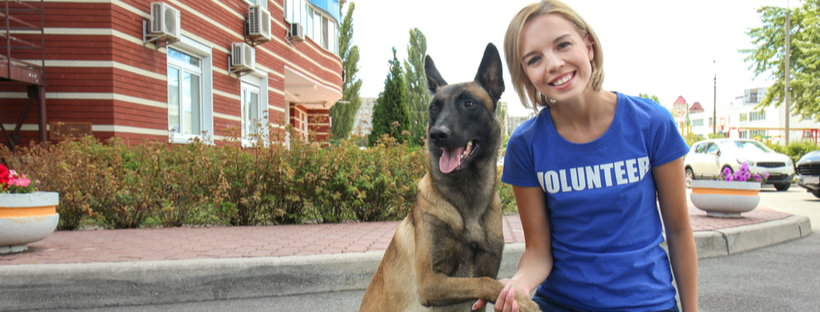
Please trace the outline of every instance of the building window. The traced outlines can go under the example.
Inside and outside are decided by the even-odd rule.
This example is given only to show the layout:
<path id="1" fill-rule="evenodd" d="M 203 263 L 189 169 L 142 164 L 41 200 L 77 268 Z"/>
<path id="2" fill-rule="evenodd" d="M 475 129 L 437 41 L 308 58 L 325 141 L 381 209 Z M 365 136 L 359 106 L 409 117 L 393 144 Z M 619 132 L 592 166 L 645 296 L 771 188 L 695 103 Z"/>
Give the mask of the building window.
<path id="1" fill-rule="evenodd" d="M 176 134 L 181 134 L 185 136 L 195 136 L 199 135 L 201 131 L 202 112 L 202 80 L 201 59 L 173 49 L 168 49 L 168 101 L 169 123 L 170 131 Z"/>
<path id="2" fill-rule="evenodd" d="M 762 121 L 766 119 L 765 112 L 765 111 L 761 112 L 750 112 L 750 116 L 749 117 L 750 121 Z"/>
<path id="3" fill-rule="evenodd" d="M 748 118 L 748 114 L 746 113 L 741 113 L 739 116 L 740 122 L 747 122 Z"/>
<path id="4" fill-rule="evenodd" d="M 749 130 L 749 138 L 755 139 L 756 138 L 767 138 L 766 133 L 768 132 L 765 130 Z"/>
<path id="5" fill-rule="evenodd" d="M 268 0 L 243 0 L 246 2 L 253 5 L 259 5 L 263 8 L 267 10 L 268 6 L 267 5 Z M 286 0 L 285 3 L 287 2 Z"/>
<path id="6" fill-rule="evenodd" d="M 316 9 L 306 0 L 284 0 L 284 14 L 285 20 L 292 24 L 297 23 L 303 25 L 306 37 L 310 38 L 321 47 L 328 50 L 334 54 L 338 54 L 337 37 L 337 25 L 335 19 L 322 14 L 320 9 Z"/>
<path id="7" fill-rule="evenodd" d="M 755 103 L 759 102 L 758 97 L 757 89 L 751 89 L 750 91 L 748 103 Z"/>
<path id="8" fill-rule="evenodd" d="M 748 139 L 748 132 L 744 130 L 745 131 L 740 131 L 739 134 L 741 139 Z"/>
<path id="9" fill-rule="evenodd" d="M 259 87 L 243 82 L 241 88 L 241 134 L 243 140 L 249 140 L 251 135 L 256 133 L 259 127 L 257 127 L 257 123 L 261 123 L 260 114 L 260 92 Z"/>
<path id="10" fill-rule="evenodd" d="M 704 120 L 702 119 L 694 119 L 696 120 L 692 120 L 692 127 L 704 126 Z"/>
<path id="11" fill-rule="evenodd" d="M 183 35 L 179 41 L 169 46 L 167 50 L 168 117 L 169 143 L 186 143 L 195 137 L 208 141 L 212 138 L 203 137 L 203 132 L 213 136 L 213 127 L 212 52 L 211 48 L 195 41 Z"/>
<path id="12" fill-rule="evenodd" d="M 709 117 L 709 126 L 714 126 L 713 118 L 711 117 Z"/>

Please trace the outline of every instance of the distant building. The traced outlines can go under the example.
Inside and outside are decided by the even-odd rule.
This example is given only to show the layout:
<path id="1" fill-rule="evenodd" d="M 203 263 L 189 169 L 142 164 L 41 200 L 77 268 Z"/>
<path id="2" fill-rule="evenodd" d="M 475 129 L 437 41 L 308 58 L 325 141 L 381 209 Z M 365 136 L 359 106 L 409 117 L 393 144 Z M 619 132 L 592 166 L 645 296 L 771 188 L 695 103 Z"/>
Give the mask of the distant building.
<path id="1" fill-rule="evenodd" d="M 785 121 L 787 117 L 785 104 L 778 107 L 769 106 L 761 110 L 754 109 L 765 97 L 767 93 L 767 88 L 763 87 L 744 90 L 744 94 L 736 97 L 734 101 L 726 105 L 718 105 L 715 114 L 717 118 L 716 128 L 712 121 L 713 111 L 704 111 L 702 106 L 698 109 L 690 109 L 689 119 L 693 134 L 705 137 L 712 133 L 725 134 L 732 138 L 764 139 L 783 144 L 785 140 Z M 789 117 L 789 133 L 790 141 L 810 140 L 816 143 L 820 132 L 820 123 L 815 122 L 812 117 L 804 118 L 799 115 Z M 676 116 L 675 119 L 680 131 L 686 116 Z M 701 106 L 696 102 L 692 108 L 696 105 Z"/>
<path id="2" fill-rule="evenodd" d="M 671 109 L 670 110 L 673 116 L 685 116 L 686 110 L 688 109 L 688 105 L 685 100 L 682 96 L 679 96 L 672 105 Z"/>
<path id="3" fill-rule="evenodd" d="M 704 110 L 702 106 L 699 102 L 695 102 L 689 109 L 689 114 L 698 113 L 704 112 Z"/>
<path id="4" fill-rule="evenodd" d="M 372 132 L 372 117 L 374 106 L 376 102 L 377 98 L 369 98 L 361 97 L 361 105 L 359 109 L 356 113 L 353 127 L 351 131 L 352 134 L 359 134 L 365 136 Z"/>
<path id="5" fill-rule="evenodd" d="M 534 112 L 530 112 L 525 116 L 508 116 L 507 126 L 507 130 L 509 134 L 512 134 L 516 128 L 522 124 L 524 122 L 536 116 Z"/>

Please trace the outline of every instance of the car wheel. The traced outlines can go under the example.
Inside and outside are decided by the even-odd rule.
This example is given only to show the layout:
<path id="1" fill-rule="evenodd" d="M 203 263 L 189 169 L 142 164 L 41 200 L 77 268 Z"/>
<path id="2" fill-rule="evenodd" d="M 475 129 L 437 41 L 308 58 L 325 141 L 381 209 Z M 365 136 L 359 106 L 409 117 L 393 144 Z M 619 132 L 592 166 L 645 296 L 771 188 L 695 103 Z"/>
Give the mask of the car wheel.
<path id="1" fill-rule="evenodd" d="M 786 191 L 790 188 L 791 184 L 792 183 L 779 183 L 774 185 L 777 191 Z"/>
<path id="2" fill-rule="evenodd" d="M 815 197 L 820 198 L 820 190 L 816 190 L 818 191 L 813 191 L 812 193 Z"/>
<path id="3" fill-rule="evenodd" d="M 686 180 L 686 188 L 691 188 L 691 183 L 693 179 L 694 181 L 694 174 L 692 169 L 690 168 L 686 168 L 685 174 Z"/>

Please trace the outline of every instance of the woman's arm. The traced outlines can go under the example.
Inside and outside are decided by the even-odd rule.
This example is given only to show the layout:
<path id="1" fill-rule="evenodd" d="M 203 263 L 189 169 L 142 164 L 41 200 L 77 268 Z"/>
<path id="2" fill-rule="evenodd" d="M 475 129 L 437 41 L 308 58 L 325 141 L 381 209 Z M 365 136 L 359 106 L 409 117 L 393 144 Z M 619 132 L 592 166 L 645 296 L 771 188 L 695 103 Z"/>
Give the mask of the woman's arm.
<path id="1" fill-rule="evenodd" d="M 686 312 L 698 311 L 697 268 L 697 253 L 689 216 L 686 197 L 683 157 L 665 164 L 654 168 L 652 170 L 658 194 L 662 218 L 665 229 L 670 260 L 680 297 L 682 310 Z"/>
<path id="2" fill-rule="evenodd" d="M 532 291 L 547 278 L 552 268 L 553 263 L 550 231 L 543 190 L 538 187 L 523 187 L 513 186 L 517 206 L 525 237 L 525 250 L 522 255 L 515 275 L 509 279 L 502 279 L 501 281 L 511 286 L 515 291 L 529 296 Z M 513 307 L 513 302 L 507 299 L 507 287 L 499 295 L 494 307 L 496 311 L 516 311 Z M 481 308 L 487 303 L 480 299 L 474 306 L 474 309 Z"/>

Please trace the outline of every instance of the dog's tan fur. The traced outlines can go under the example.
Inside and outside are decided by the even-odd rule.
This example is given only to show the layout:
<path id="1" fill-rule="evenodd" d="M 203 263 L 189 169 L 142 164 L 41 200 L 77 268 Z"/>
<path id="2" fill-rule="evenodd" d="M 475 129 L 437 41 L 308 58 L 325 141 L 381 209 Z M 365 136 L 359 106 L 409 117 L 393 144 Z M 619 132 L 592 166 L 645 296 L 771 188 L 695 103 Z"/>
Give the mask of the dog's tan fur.
<path id="1" fill-rule="evenodd" d="M 502 228 L 502 213 L 496 189 L 496 160 L 499 139 L 488 147 L 487 156 L 476 161 L 475 166 L 464 170 L 472 170 L 469 180 L 462 183 L 453 183 L 450 177 L 438 171 L 438 160 L 431 157 L 429 149 L 425 149 L 427 174 L 419 181 L 416 202 L 410 213 L 400 224 L 363 298 L 360 311 L 469 311 L 476 298 L 494 302 L 505 285 L 495 280 L 500 264 L 504 243 Z M 495 101 L 482 86 L 474 82 L 453 85 L 440 89 L 436 96 L 447 98 L 468 93 L 482 105 L 494 116 Z M 523 312 L 538 311 L 537 305 L 526 296 L 516 293 L 516 300 Z M 500 135 L 500 127 L 493 116 L 487 125 L 496 140 Z"/>

